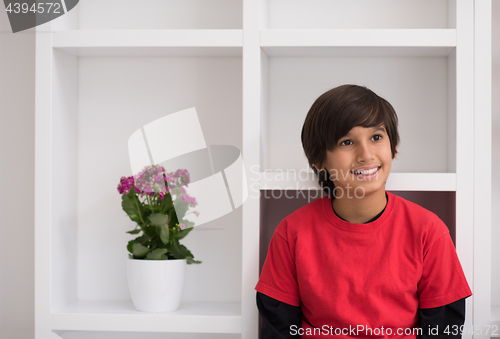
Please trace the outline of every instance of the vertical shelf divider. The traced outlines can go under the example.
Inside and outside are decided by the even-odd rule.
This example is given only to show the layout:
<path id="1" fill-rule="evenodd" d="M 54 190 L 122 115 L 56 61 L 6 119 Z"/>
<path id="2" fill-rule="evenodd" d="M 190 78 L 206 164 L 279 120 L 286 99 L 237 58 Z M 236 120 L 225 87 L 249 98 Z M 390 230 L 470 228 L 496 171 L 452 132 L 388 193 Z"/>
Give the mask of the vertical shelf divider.
<path id="1" fill-rule="evenodd" d="M 471 160 L 474 150 L 473 143 L 466 140 L 468 136 L 473 135 L 474 117 L 470 112 L 474 112 L 474 69 L 473 65 L 474 55 L 474 38 L 473 34 L 474 22 L 474 2 L 467 0 L 456 0 L 456 7 L 457 44 L 456 61 L 456 96 L 457 100 L 456 121 L 456 170 L 457 180 L 456 203 L 456 250 L 466 277 L 472 290 L 474 291 L 473 240 L 473 224 L 474 220 L 472 211 L 474 186 L 473 179 L 473 164 Z M 474 296 L 466 299 L 466 308 L 471 311 L 475 302 Z M 465 328 L 471 328 L 473 324 L 473 317 L 468 316 L 465 322 Z M 472 333 L 463 333 L 463 339 L 472 339 Z"/>
<path id="2" fill-rule="evenodd" d="M 492 0 L 474 0 L 474 7 L 474 132 L 474 207 L 473 236 L 474 242 L 473 246 L 474 250 L 473 258 L 474 276 L 474 339 L 489 339 L 491 335 L 491 328 L 488 334 L 485 333 L 488 325 L 492 325 L 491 292 L 491 264 L 492 258 L 491 253 L 492 217 L 491 213 L 492 183 L 492 134 L 491 130 L 492 116 Z"/>
<path id="3" fill-rule="evenodd" d="M 252 0 L 243 0 L 243 6 L 243 115 L 243 128 L 242 155 L 249 186 L 249 196 L 243 205 L 242 238 L 242 339 L 258 339 L 258 315 L 256 308 L 255 292 L 254 288 L 257 283 L 259 276 L 259 217 L 260 213 L 259 198 L 256 194 L 260 194 L 258 172 L 254 173 L 254 165 L 260 166 L 260 90 L 261 85 L 260 72 L 260 50 L 259 29 L 260 1 Z"/>
<path id="4" fill-rule="evenodd" d="M 53 55 L 52 46 L 52 34 L 48 33 L 51 29 L 51 22 L 35 27 L 36 33 L 36 55 L 35 106 L 36 112 L 35 127 L 35 249 L 35 339 L 61 339 L 58 335 L 51 331 L 51 273 L 52 269 L 51 256 L 52 188 L 54 179 L 52 173 L 51 159 L 52 155 L 52 140 L 51 136 L 52 128 L 52 61 Z"/>

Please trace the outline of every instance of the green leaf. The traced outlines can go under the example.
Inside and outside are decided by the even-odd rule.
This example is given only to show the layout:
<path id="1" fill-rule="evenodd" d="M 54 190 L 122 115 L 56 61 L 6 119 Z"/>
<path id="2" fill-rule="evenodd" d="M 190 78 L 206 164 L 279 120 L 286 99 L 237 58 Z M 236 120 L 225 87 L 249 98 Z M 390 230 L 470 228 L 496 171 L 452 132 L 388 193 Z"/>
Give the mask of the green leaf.
<path id="1" fill-rule="evenodd" d="M 189 228 L 193 228 L 195 225 L 195 223 L 191 221 L 185 220 L 183 220 L 182 223 L 184 223 L 186 227 L 186 229 Z"/>
<path id="2" fill-rule="evenodd" d="M 178 223 L 177 215 L 176 214 L 175 209 L 171 209 L 169 212 L 169 218 L 168 216 L 169 225 L 173 226 L 174 225 Z"/>
<path id="3" fill-rule="evenodd" d="M 125 211 L 132 221 L 139 223 L 139 224 L 142 223 L 141 216 L 141 211 L 140 207 L 138 208 L 137 206 L 141 206 L 139 201 L 139 204 L 135 204 L 137 203 L 136 199 L 138 200 L 134 193 L 132 193 L 132 189 L 129 194 L 126 194 L 122 195 L 122 209 Z"/>
<path id="4" fill-rule="evenodd" d="M 169 243 L 169 229 L 167 224 L 160 227 L 160 238 L 163 243 L 165 245 Z"/>
<path id="5" fill-rule="evenodd" d="M 194 258 L 194 256 L 186 247 L 187 255 L 186 253 L 186 258 L 189 257 L 190 257 Z"/>
<path id="6" fill-rule="evenodd" d="M 194 256 L 192 254 L 185 246 L 180 244 L 176 239 L 168 248 L 169 252 L 177 259 L 187 259 L 187 263 L 190 264 L 198 264 L 202 261 L 194 260 Z"/>
<path id="7" fill-rule="evenodd" d="M 165 248 L 165 245 L 160 238 L 159 235 L 158 235 L 153 238 L 152 237 L 150 249 L 163 248 Z"/>
<path id="8" fill-rule="evenodd" d="M 178 232 L 174 235 L 174 238 L 179 240 L 182 239 L 188 235 L 192 230 L 195 224 L 194 222 L 186 220 L 182 220 L 179 224 L 184 223 L 185 225 L 185 229 Z"/>
<path id="9" fill-rule="evenodd" d="M 126 233 L 133 234 L 137 234 L 141 232 L 141 230 L 142 229 L 139 228 L 135 229 L 131 231 L 126 232 Z"/>
<path id="10" fill-rule="evenodd" d="M 128 242 L 127 249 L 130 253 L 133 253 L 133 245 L 135 242 L 135 240 L 131 240 Z"/>
<path id="11" fill-rule="evenodd" d="M 185 246 L 184 245 L 180 245 L 178 241 L 174 240 L 172 243 L 167 246 L 169 252 L 177 259 L 185 259 L 189 252 Z"/>
<path id="12" fill-rule="evenodd" d="M 157 213 L 155 214 L 151 214 L 148 218 L 154 226 L 161 226 L 166 225 L 167 221 L 167 216 L 164 214 Z"/>
<path id="13" fill-rule="evenodd" d="M 167 249 L 165 248 L 159 248 L 152 251 L 147 254 L 146 259 L 151 260 L 163 260 L 164 257 L 163 254 L 167 253 Z"/>
<path id="14" fill-rule="evenodd" d="M 152 237 L 147 234 L 143 234 L 142 236 L 136 238 L 135 241 L 137 243 L 139 243 L 145 246 L 146 247 L 148 247 L 149 243 L 149 242 Z"/>
<path id="15" fill-rule="evenodd" d="M 173 203 L 172 198 L 170 194 L 166 194 L 163 199 L 160 200 L 160 213 L 163 214 L 168 214 L 169 209 L 173 209 Z"/>
<path id="16" fill-rule="evenodd" d="M 169 243 L 169 230 L 167 222 L 167 216 L 163 214 L 153 214 L 149 216 L 149 220 L 151 221 L 154 226 L 156 226 L 161 240 L 164 245 L 165 243 L 165 245 Z"/>
<path id="17" fill-rule="evenodd" d="M 178 220 L 179 220 L 183 219 L 186 213 L 189 208 L 189 204 L 186 202 L 182 200 L 178 199 L 177 198 L 174 204 L 176 213 Z"/>
<path id="18" fill-rule="evenodd" d="M 146 256 L 150 250 L 149 249 L 149 248 L 145 246 L 140 243 L 134 243 L 132 247 L 133 252 L 132 252 L 135 258 L 139 258 L 140 259 L 146 257 Z"/>
<path id="19" fill-rule="evenodd" d="M 182 239 L 190 233 L 193 229 L 192 226 L 191 228 L 187 228 L 178 232 L 174 235 L 174 238 L 178 240 Z"/>
<path id="20" fill-rule="evenodd" d="M 186 260 L 187 258 L 187 264 L 199 264 L 203 262 L 201 261 L 195 260 L 191 257 L 187 257 Z"/>
<path id="21" fill-rule="evenodd" d="M 157 231 L 157 227 L 155 226 L 148 226 L 144 228 L 144 234 L 148 236 L 150 238 L 152 238 L 156 236 L 158 232 Z"/>
<path id="22" fill-rule="evenodd" d="M 149 220 L 149 216 L 153 213 L 152 212 L 149 207 L 143 207 L 142 210 L 143 211 L 142 214 L 143 219 L 146 224 L 150 224 L 147 221 Z"/>

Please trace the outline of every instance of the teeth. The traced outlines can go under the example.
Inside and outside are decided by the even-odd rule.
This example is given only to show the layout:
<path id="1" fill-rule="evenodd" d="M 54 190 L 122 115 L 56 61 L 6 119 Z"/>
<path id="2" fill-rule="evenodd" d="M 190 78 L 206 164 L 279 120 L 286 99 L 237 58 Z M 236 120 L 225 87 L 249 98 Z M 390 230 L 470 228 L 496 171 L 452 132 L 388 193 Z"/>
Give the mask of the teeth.
<path id="1" fill-rule="evenodd" d="M 353 171 L 354 175 L 355 174 L 369 175 L 375 173 L 378 169 L 378 167 L 377 167 L 375 168 L 374 168 L 370 170 L 363 170 Z"/>

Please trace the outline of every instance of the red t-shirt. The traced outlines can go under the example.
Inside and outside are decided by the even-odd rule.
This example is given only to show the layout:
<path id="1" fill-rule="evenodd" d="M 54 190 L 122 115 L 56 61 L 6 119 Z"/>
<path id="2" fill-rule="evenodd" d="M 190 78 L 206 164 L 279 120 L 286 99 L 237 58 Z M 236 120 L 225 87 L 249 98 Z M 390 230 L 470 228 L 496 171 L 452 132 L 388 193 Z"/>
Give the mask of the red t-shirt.
<path id="1" fill-rule="evenodd" d="M 341 337 L 416 338 L 417 332 L 410 332 L 418 323 L 418 308 L 432 308 L 442 306 L 472 295 L 447 227 L 435 214 L 416 204 L 387 191 L 388 203 L 382 215 L 374 221 L 366 224 L 355 224 L 343 220 L 334 214 L 329 196 L 316 200 L 297 210 L 282 220 L 274 232 L 256 290 L 282 302 L 302 308 L 303 315 L 302 328 L 291 329 L 291 333 L 313 338 Z"/>

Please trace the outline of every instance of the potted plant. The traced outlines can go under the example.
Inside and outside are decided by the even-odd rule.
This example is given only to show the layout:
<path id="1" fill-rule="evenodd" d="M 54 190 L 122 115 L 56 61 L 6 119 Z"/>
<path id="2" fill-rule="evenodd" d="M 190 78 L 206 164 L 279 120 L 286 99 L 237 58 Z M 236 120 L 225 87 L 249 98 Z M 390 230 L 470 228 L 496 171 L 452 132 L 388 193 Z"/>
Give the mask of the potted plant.
<path id="1" fill-rule="evenodd" d="M 197 205 L 196 199 L 189 196 L 183 186 L 188 186 L 189 180 L 189 172 L 183 168 L 173 173 L 164 174 L 165 169 L 158 165 L 146 166 L 139 174 L 129 177 L 122 177 L 118 186 L 118 191 L 122 196 L 122 208 L 136 225 L 136 229 L 126 232 L 138 236 L 128 242 L 127 249 L 130 253 L 127 264 L 127 271 L 129 287 L 133 303 L 137 310 L 149 312 L 166 312 L 175 310 L 179 307 L 184 279 L 186 264 L 198 264 L 202 261 L 194 260 L 193 254 L 183 245 L 179 241 L 188 235 L 193 229 L 194 223 L 184 219 L 186 214 L 193 213 L 198 216 L 198 211 L 186 212 Z"/>

